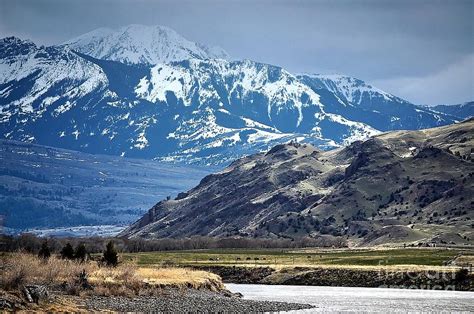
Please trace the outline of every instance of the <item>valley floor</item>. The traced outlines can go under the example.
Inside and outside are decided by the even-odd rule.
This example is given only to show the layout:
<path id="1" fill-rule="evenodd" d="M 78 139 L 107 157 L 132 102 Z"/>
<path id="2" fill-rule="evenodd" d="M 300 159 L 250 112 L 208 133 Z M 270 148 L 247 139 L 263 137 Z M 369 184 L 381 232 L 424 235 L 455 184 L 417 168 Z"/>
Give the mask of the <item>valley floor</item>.
<path id="1" fill-rule="evenodd" d="M 411 269 L 418 267 L 443 268 L 447 270 L 465 264 L 474 264 L 474 248 L 467 246 L 466 247 L 420 248 L 356 248 L 352 249 L 346 248 L 337 249 L 321 248 L 312 248 L 296 249 L 292 248 L 282 249 L 210 249 L 129 253 L 122 253 L 122 259 L 131 261 L 140 266 L 161 265 L 192 266 L 269 266 L 278 268 L 291 266 L 298 267 L 336 267 L 353 268 L 382 267 L 386 266 L 395 267 L 405 267 Z"/>
<path id="2" fill-rule="evenodd" d="M 124 254 L 124 258 L 128 259 L 141 266 L 164 265 L 183 266 L 215 273 L 228 283 L 235 283 L 324 286 L 405 288 L 474 291 L 473 278 L 474 250 L 466 248 L 462 249 L 434 248 L 376 249 L 273 249 L 230 249 L 137 253 Z"/>
<path id="3" fill-rule="evenodd" d="M 146 312 L 158 311 L 173 312 L 270 312 L 309 309 L 315 305 L 292 303 L 285 299 L 250 299 L 229 291 L 223 283 L 298 286 L 320 286 L 361 287 L 459 291 L 474 291 L 474 275 L 471 270 L 474 263 L 474 251 L 470 248 L 401 248 L 325 249 L 216 249 L 184 251 L 125 253 L 120 255 L 120 264 L 115 268 L 103 267 L 98 261 L 101 257 L 93 255 L 92 260 L 84 263 L 61 259 L 54 255 L 46 260 L 40 259 L 35 255 L 23 253 L 3 253 L 0 265 L 2 276 L 0 282 L 0 310 L 66 311 L 71 312 L 108 311 L 127 312 L 133 311 Z M 42 295 L 37 303 L 27 299 L 28 289 L 38 289 L 49 290 L 49 295 Z"/>

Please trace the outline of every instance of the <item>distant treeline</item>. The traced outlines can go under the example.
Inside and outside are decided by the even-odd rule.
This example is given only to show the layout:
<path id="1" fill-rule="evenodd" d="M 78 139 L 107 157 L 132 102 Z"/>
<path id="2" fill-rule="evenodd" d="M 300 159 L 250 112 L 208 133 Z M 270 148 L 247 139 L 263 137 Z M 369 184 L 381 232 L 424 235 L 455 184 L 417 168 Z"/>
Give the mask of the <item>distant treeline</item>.
<path id="1" fill-rule="evenodd" d="M 32 181 L 40 183 L 50 183 L 50 182 L 46 177 L 44 174 L 34 174 L 27 172 L 20 171 L 13 169 L 0 169 L 0 175 L 3 176 L 10 176 Z"/>
<path id="2" fill-rule="evenodd" d="M 112 240 L 119 252 L 125 252 L 129 253 L 138 252 L 165 251 L 178 250 L 208 249 L 229 248 L 247 248 L 251 249 L 268 248 L 292 248 L 315 247 L 346 247 L 347 243 L 343 239 L 329 236 L 317 238 L 283 239 L 229 238 L 196 237 L 181 239 L 168 239 L 170 238 L 152 240 L 136 239 L 108 238 L 93 237 L 89 238 L 44 238 L 29 234 L 24 234 L 19 236 L 0 236 L 0 251 L 14 252 L 15 251 L 25 251 L 33 253 L 37 253 L 40 249 L 43 243 L 47 241 L 49 247 L 53 253 L 59 253 L 64 246 L 68 243 L 74 246 L 81 244 L 85 245 L 89 253 L 99 253 L 103 251 L 107 243 Z"/>

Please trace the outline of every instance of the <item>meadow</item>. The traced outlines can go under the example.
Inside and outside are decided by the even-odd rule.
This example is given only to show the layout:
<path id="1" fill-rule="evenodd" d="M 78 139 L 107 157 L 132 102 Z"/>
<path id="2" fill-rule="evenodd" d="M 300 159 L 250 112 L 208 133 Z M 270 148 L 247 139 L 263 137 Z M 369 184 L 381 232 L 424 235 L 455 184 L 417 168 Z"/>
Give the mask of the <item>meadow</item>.
<path id="1" fill-rule="evenodd" d="M 455 258 L 461 258 L 465 264 L 474 263 L 474 250 L 464 249 L 406 248 L 408 249 L 335 249 L 331 250 L 325 249 L 220 249 L 155 252 L 123 253 L 122 259 L 136 264 L 140 266 L 161 265 L 190 266 L 209 266 L 213 265 L 226 266 L 254 266 L 289 267 L 293 266 L 316 267 L 326 266 L 331 267 L 360 267 L 399 266 L 404 265 L 409 266 L 445 266 L 451 263 Z"/>

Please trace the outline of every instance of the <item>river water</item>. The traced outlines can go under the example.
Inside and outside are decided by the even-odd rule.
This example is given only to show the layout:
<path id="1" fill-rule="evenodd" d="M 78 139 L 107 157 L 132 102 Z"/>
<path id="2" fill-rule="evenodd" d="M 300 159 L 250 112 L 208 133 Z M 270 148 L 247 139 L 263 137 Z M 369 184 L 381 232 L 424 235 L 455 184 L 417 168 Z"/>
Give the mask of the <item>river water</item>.
<path id="1" fill-rule="evenodd" d="M 350 311 L 357 312 L 424 312 L 428 311 L 445 312 L 474 312 L 474 292 L 427 290 L 370 288 L 303 286 L 267 285 L 232 284 L 225 284 L 230 291 L 242 293 L 245 299 L 290 302 L 311 304 L 317 306 L 309 310 L 295 311 L 291 313 L 334 312 Z"/>

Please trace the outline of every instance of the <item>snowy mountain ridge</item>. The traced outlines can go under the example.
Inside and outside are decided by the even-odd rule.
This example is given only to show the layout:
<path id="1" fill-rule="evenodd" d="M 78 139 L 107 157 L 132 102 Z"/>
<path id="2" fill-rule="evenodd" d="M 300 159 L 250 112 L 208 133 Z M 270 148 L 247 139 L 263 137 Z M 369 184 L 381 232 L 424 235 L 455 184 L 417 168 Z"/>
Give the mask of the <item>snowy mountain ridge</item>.
<path id="1" fill-rule="evenodd" d="M 13 37 L 0 39 L 0 122 L 6 122 L 15 117 L 18 123 L 15 128 L 19 127 L 22 123 L 40 118 L 50 105 L 55 105 L 51 115 L 57 115 L 65 112 L 76 106 L 76 99 L 85 97 L 94 92 L 107 94 L 105 89 L 108 84 L 107 77 L 100 67 L 83 59 L 67 48 L 57 47 L 38 47 L 30 41 L 23 41 Z M 21 137 L 18 139 L 32 141 L 34 135 Z M 113 92 L 108 94 L 113 97 Z"/>
<path id="2" fill-rule="evenodd" d="M 439 105 L 427 107 L 424 108 L 427 108 L 433 111 L 451 115 L 454 116 L 460 120 L 468 119 L 472 117 L 474 117 L 474 101 L 469 101 L 471 102 L 460 103 L 462 104 Z"/>
<path id="3" fill-rule="evenodd" d="M 150 81 L 145 77 L 141 80 L 136 90 L 137 96 L 153 102 L 157 100 L 166 101 L 166 92 L 173 92 L 178 99 L 182 101 L 185 106 L 189 106 L 196 93 L 200 103 L 218 103 L 219 107 L 231 105 L 231 97 L 242 98 L 248 97 L 249 93 L 261 92 L 269 101 L 267 112 L 269 118 L 273 108 L 269 105 L 282 106 L 294 106 L 298 111 L 298 118 L 296 122 L 296 128 L 302 122 L 302 106 L 316 105 L 320 110 L 322 105 L 319 101 L 319 95 L 296 79 L 293 75 L 282 69 L 246 60 L 237 62 L 230 62 L 223 60 L 200 60 L 192 59 L 180 64 L 155 65 L 151 70 Z M 216 87 L 221 87 L 225 92 L 228 98 L 222 99 Z M 307 98 L 305 102 L 298 101 L 304 94 Z M 220 77 L 216 83 L 216 77 Z M 250 98 L 250 103 L 254 102 Z"/>
<path id="4" fill-rule="evenodd" d="M 452 116 L 417 106 L 384 92 L 357 79 L 344 76 L 294 75 L 280 67 L 248 60 L 236 61 L 212 58 L 196 49 L 203 46 L 189 42 L 170 29 L 161 27 L 145 27 L 149 32 L 133 35 L 145 26 L 130 25 L 118 31 L 100 29 L 71 40 L 67 46 L 38 47 L 31 42 L 10 37 L 0 41 L 0 134 L 6 139 L 30 142 L 87 152 L 190 163 L 218 164 L 227 163 L 239 157 L 268 149 L 277 144 L 294 140 L 308 142 L 325 149 L 341 146 L 385 131 L 399 129 L 416 129 L 453 123 L 456 119 Z M 162 51 L 154 62 L 150 55 L 151 47 Z M 162 63 L 162 59 L 181 59 L 185 60 Z"/>
<path id="5" fill-rule="evenodd" d="M 166 137 L 179 140 L 180 145 L 192 144 L 196 139 L 210 142 L 206 144 L 208 148 L 220 147 L 226 143 L 230 146 L 246 145 L 250 143 L 267 142 L 282 138 L 290 139 L 298 137 L 329 147 L 337 146 L 349 139 L 355 140 L 380 133 L 366 124 L 352 122 L 337 114 L 325 112 L 318 94 L 284 69 L 274 66 L 253 62 L 249 60 L 231 62 L 223 60 L 192 60 L 155 66 L 150 71 L 150 75 L 141 79 L 135 91 L 137 96 L 152 102 L 163 101 L 177 106 L 198 108 L 191 112 L 195 116 L 185 120 L 177 119 L 179 126 Z M 325 138 L 319 126 L 320 123 L 333 124 L 344 130 L 337 138 Z M 194 145 L 188 153 L 198 153 Z M 216 141 L 212 140 L 218 134 L 223 136 Z"/>
<path id="6" fill-rule="evenodd" d="M 192 58 L 205 59 L 218 58 L 227 59 L 229 56 L 221 47 L 210 47 L 206 45 L 189 41 L 170 28 L 158 25 L 149 26 L 133 24 L 116 29 L 104 28 L 97 29 L 65 42 L 64 44 L 74 50 L 91 56 L 95 58 L 122 62 L 127 63 L 154 64 L 185 60 Z"/>
<path id="7" fill-rule="evenodd" d="M 321 84 L 321 88 L 324 88 L 332 92 L 339 97 L 343 102 L 351 104 L 360 104 L 362 100 L 362 96 L 365 94 L 372 94 L 381 95 L 386 100 L 401 100 L 401 99 L 372 86 L 361 80 L 353 77 L 336 74 L 300 74 L 303 76 L 307 76 L 316 80 L 319 80 Z"/>

